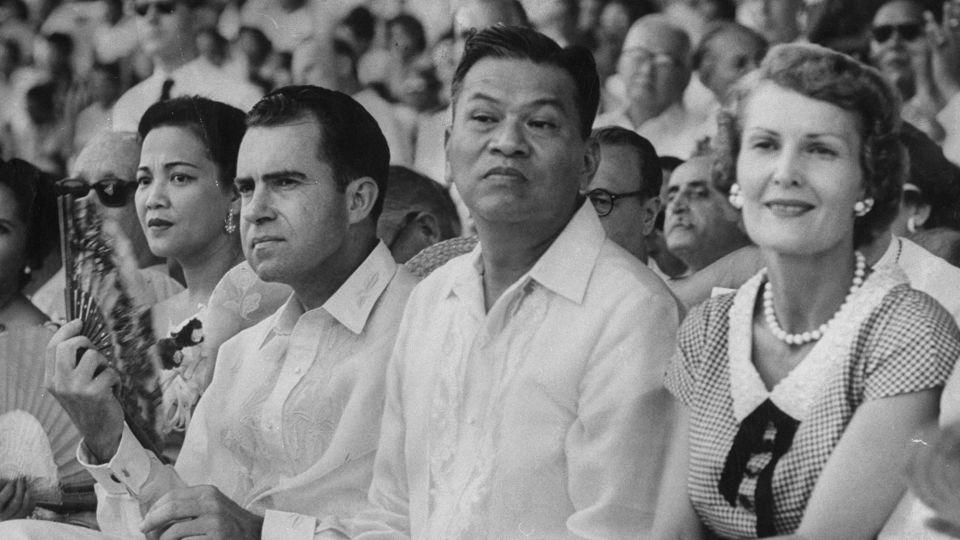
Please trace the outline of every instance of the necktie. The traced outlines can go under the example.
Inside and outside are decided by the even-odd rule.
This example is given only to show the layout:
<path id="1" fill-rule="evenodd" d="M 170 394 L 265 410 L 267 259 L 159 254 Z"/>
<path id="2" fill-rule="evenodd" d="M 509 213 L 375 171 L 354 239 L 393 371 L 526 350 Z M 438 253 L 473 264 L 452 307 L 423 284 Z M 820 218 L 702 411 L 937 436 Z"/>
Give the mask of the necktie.
<path id="1" fill-rule="evenodd" d="M 171 99 L 171 90 L 174 84 L 174 80 L 168 78 L 163 81 L 160 97 L 158 101 L 165 101 Z"/>

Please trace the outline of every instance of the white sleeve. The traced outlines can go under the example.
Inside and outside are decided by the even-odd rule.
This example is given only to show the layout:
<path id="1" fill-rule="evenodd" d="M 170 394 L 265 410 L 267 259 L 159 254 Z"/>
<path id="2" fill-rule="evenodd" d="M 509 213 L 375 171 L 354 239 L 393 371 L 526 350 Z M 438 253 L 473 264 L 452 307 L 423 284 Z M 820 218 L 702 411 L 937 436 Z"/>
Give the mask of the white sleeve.
<path id="1" fill-rule="evenodd" d="M 668 295 L 651 295 L 622 302 L 608 319 L 609 325 L 594 349 L 581 381 L 576 419 L 567 431 L 564 444 L 568 467 L 568 495 L 576 511 L 567 519 L 567 529 L 576 536 L 586 538 L 635 538 L 640 531 L 643 537 L 652 525 L 662 471 L 664 467 L 670 428 L 673 422 L 670 397 L 661 380 L 674 350 L 678 320 L 676 304 Z"/>

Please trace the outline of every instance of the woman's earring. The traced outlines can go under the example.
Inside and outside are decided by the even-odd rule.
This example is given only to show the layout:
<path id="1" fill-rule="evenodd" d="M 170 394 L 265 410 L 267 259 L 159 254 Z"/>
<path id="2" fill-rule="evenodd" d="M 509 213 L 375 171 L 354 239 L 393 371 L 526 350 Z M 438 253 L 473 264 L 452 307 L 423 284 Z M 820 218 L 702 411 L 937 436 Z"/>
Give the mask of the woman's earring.
<path id="1" fill-rule="evenodd" d="M 869 213 L 873 206 L 875 202 L 873 198 L 869 197 L 861 201 L 857 201 L 853 207 L 855 216 L 858 217 L 862 217 Z"/>
<path id="2" fill-rule="evenodd" d="M 729 203 L 738 210 L 742 209 L 743 205 L 743 198 L 741 193 L 741 189 L 738 183 L 733 183 L 730 187 L 728 198 Z"/>
<path id="3" fill-rule="evenodd" d="M 31 267 L 29 265 L 25 265 L 22 271 L 24 275 L 28 276 L 31 275 L 32 271 Z"/>
<path id="4" fill-rule="evenodd" d="M 236 231 L 237 225 L 235 219 L 235 215 L 232 211 L 228 211 L 228 213 L 225 219 L 224 229 L 227 234 L 232 234 Z"/>

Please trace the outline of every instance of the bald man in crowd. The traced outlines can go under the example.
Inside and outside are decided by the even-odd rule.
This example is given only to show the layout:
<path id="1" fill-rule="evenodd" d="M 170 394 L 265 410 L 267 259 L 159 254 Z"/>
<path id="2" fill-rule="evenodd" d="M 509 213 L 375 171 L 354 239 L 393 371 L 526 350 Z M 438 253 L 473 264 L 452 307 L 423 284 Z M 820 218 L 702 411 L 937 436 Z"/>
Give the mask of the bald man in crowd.
<path id="1" fill-rule="evenodd" d="M 140 271 L 136 274 L 139 282 L 131 285 L 131 290 L 141 305 L 150 306 L 171 296 L 182 290 L 182 286 L 167 274 L 165 265 L 150 252 L 137 216 L 133 196 L 137 188 L 136 173 L 139 162 L 141 144 L 137 134 L 132 132 L 104 132 L 93 138 L 79 154 L 74 164 L 71 178 L 88 186 L 89 192 L 82 198 L 95 204 L 105 219 L 114 220 L 128 237 Z M 64 296 L 65 276 L 62 268 L 33 295 L 32 301 L 54 321 L 62 320 L 65 316 Z"/>
<path id="2" fill-rule="evenodd" d="M 670 155 L 686 159 L 694 153 L 698 142 L 703 136 L 702 119 L 688 111 L 683 104 L 684 92 L 691 79 L 691 42 L 686 32 L 662 15 L 652 14 L 637 20 L 627 33 L 617 65 L 617 74 L 624 87 L 623 103 L 620 108 L 600 115 L 593 126 L 598 128 L 613 125 L 633 130 L 650 141 L 659 155 Z"/>

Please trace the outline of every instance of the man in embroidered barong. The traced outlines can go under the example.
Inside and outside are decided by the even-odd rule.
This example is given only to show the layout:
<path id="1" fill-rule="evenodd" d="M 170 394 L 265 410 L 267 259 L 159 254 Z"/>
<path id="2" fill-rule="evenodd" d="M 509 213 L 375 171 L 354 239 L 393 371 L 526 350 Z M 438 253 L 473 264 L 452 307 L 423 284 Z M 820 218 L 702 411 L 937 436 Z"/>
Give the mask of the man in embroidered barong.
<path id="1" fill-rule="evenodd" d="M 404 306 L 416 280 L 394 262 L 388 248 L 374 236 L 388 177 L 389 154 L 384 136 L 371 116 L 353 99 L 341 93 L 314 87 L 285 87 L 266 96 L 248 113 L 248 127 L 240 148 L 236 185 L 241 198 L 241 231 L 246 260 L 263 281 L 288 283 L 294 293 L 276 313 L 221 346 L 213 380 L 198 404 L 175 468 L 163 465 L 139 445 L 122 419 L 122 411 L 110 391 L 118 376 L 111 368 L 96 375 L 105 358 L 88 350 L 76 364 L 77 348 L 91 345 L 74 322 L 66 324 L 52 340 L 46 356 L 50 387 L 85 437 L 77 454 L 97 480 L 99 531 L 28 521 L 4 523 L 0 538 L 159 538 L 306 539 L 340 537 L 339 517 L 356 513 L 365 503 L 379 431 L 386 368 Z"/>
<path id="2" fill-rule="evenodd" d="M 641 538 L 652 519 L 670 416 L 661 376 L 675 345 L 677 307 L 664 284 L 645 265 L 606 237 L 595 210 L 582 194 L 597 167 L 598 147 L 589 137 L 599 98 L 599 81 L 591 54 L 579 46 L 564 48 L 533 30 L 495 25 L 470 37 L 453 82 L 453 123 L 446 135 L 446 154 L 453 178 L 475 221 L 481 243 L 473 252 L 452 260 L 425 279 L 411 295 L 388 372 L 385 410 L 370 495 L 371 507 L 352 521 L 351 532 L 356 538 Z"/>

